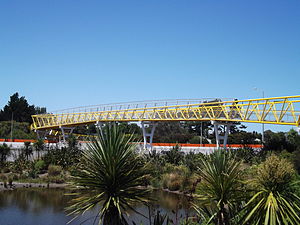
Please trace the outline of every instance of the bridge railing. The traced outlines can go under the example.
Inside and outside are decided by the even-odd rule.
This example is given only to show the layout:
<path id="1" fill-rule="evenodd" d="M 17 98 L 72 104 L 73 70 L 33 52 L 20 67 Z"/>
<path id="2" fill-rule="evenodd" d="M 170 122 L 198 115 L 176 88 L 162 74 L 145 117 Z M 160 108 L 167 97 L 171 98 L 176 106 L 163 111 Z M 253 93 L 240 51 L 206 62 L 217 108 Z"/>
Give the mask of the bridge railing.
<path id="1" fill-rule="evenodd" d="M 101 121 L 181 121 L 186 120 L 217 121 L 265 123 L 293 125 L 299 126 L 300 122 L 300 96 L 289 96 L 287 97 L 268 98 L 260 99 L 238 100 L 225 101 L 220 99 L 175 100 L 163 101 L 133 102 L 122 104 L 115 104 L 76 108 L 59 111 L 57 113 L 36 115 L 32 117 L 34 122 L 33 129 L 47 129 L 56 128 L 62 126 L 73 126 Z"/>
<path id="2" fill-rule="evenodd" d="M 86 106 L 65 109 L 52 111 L 50 114 L 59 114 L 80 113 L 84 113 L 106 111 L 115 111 L 132 109 L 147 108 L 160 107 L 169 106 L 188 105 L 197 104 L 201 104 L 209 102 L 213 102 L 217 100 L 220 101 L 229 101 L 233 99 L 223 98 L 222 99 L 216 98 L 204 98 L 202 99 L 177 99 L 155 100 L 141 101 L 127 102 L 119 103 L 105 104 Z"/>

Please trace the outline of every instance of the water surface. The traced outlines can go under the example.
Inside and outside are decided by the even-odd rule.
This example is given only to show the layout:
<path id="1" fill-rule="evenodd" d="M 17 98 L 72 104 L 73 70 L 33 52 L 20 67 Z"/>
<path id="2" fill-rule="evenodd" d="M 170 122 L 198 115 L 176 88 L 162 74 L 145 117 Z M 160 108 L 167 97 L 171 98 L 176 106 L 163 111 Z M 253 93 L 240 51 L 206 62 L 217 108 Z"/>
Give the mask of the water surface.
<path id="1" fill-rule="evenodd" d="M 36 189 L 18 189 L 11 191 L 4 191 L 0 192 L 0 225 L 62 225 L 68 223 L 72 218 L 72 216 L 67 216 L 68 213 L 65 210 L 73 196 L 65 195 L 66 191 L 63 189 Z M 156 210 L 160 210 L 163 213 L 167 213 L 174 221 L 179 221 L 180 219 L 192 214 L 190 209 L 188 199 L 184 196 L 160 191 L 156 191 L 151 194 L 151 198 L 156 199 L 150 208 L 143 205 L 138 205 L 134 208 L 146 217 L 144 217 L 131 211 L 128 220 L 129 221 L 134 221 L 138 224 L 143 223 L 143 225 L 149 224 L 149 219 L 147 217 L 154 214 Z M 84 225 L 93 224 L 98 208 L 92 210 L 84 215 L 79 217 L 70 223 L 72 225 L 78 225 L 82 224 Z"/>

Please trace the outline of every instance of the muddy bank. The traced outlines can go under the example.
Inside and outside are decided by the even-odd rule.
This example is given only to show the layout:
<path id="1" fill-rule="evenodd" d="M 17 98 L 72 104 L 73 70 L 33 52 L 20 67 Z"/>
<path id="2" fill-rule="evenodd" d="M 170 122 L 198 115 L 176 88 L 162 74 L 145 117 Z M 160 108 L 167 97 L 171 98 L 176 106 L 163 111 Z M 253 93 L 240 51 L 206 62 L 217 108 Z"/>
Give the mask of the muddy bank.
<path id="1" fill-rule="evenodd" d="M 13 190 L 17 188 L 64 188 L 68 186 L 69 185 L 65 183 L 63 184 L 49 183 L 51 184 L 43 183 L 25 183 L 13 182 L 12 185 L 6 184 L 6 185 L 2 182 L 0 182 L 0 191 L 11 190 Z"/>

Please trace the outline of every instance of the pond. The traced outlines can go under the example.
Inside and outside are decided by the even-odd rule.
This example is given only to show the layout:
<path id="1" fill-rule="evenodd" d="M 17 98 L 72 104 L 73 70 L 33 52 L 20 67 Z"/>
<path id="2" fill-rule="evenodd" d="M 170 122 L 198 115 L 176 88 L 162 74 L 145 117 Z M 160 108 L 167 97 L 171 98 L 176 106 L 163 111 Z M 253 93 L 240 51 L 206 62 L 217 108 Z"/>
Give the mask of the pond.
<path id="1" fill-rule="evenodd" d="M 63 189 L 18 189 L 11 191 L 4 191 L 0 192 L 0 224 L 7 225 L 62 225 L 68 223 L 72 218 L 72 216 L 67 216 L 67 212 L 65 212 L 65 208 L 72 197 L 64 195 L 67 192 Z M 153 215 L 155 210 L 159 210 L 163 213 L 168 213 L 169 217 L 171 217 L 175 223 L 181 219 L 191 215 L 193 213 L 190 209 L 188 200 L 185 196 L 161 191 L 154 191 L 151 195 L 151 199 L 156 199 L 152 204 L 151 208 L 141 205 L 134 206 L 136 210 L 147 217 L 149 216 L 149 213 Z M 82 216 L 81 216 L 70 223 L 71 225 L 88 224 L 93 224 L 97 210 L 98 209 L 94 209 Z M 145 225 L 149 224 L 149 219 L 133 212 L 129 212 L 129 220 L 131 225 L 133 220 L 137 225 L 141 224 Z"/>

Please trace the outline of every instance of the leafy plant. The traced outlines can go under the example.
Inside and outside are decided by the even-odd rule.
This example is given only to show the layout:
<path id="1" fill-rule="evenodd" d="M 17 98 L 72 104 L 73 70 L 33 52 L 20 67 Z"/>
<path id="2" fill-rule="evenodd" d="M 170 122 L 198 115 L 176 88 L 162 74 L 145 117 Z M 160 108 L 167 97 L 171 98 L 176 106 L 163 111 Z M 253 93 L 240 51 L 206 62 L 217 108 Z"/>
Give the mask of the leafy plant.
<path id="1" fill-rule="evenodd" d="M 51 176 L 56 176 L 60 175 L 62 171 L 62 167 L 61 166 L 53 165 L 49 165 L 48 168 L 48 175 Z"/>
<path id="2" fill-rule="evenodd" d="M 256 176 L 252 182 L 255 192 L 252 198 L 246 203 L 244 210 L 244 215 L 241 220 L 243 224 L 263 224 L 268 225 L 285 224 L 289 224 L 293 225 L 300 224 L 300 198 L 295 193 L 296 185 L 293 181 L 294 172 L 293 165 L 285 159 L 282 159 L 272 154 L 264 163 L 263 162 L 257 170 Z"/>
<path id="3" fill-rule="evenodd" d="M 242 176 L 241 161 L 239 161 L 229 152 L 225 150 L 218 150 L 207 157 L 207 159 L 202 159 L 202 167 L 198 169 L 201 180 L 196 193 L 198 194 L 197 199 L 200 203 L 194 206 L 200 215 L 207 219 L 208 223 L 223 224 L 230 224 L 231 218 L 237 213 L 237 209 L 241 202 L 244 196 L 243 186 L 241 182 Z"/>
<path id="4" fill-rule="evenodd" d="M 167 215 L 168 214 L 161 214 L 159 210 L 157 210 L 156 215 L 154 217 L 153 225 L 161 225 L 165 224 L 165 220 L 166 221 L 166 225 L 169 225 L 169 219 Z"/>
<path id="5" fill-rule="evenodd" d="M 40 159 L 40 152 L 44 150 L 45 146 L 44 144 L 44 140 L 42 139 L 38 139 L 33 145 L 35 149 L 38 154 L 38 159 Z"/>
<path id="6" fill-rule="evenodd" d="M 31 142 L 24 142 L 24 146 L 22 150 L 22 152 L 26 158 L 28 161 L 29 159 L 29 157 L 33 154 L 33 150 L 31 144 Z"/>
<path id="7" fill-rule="evenodd" d="M 83 191 L 79 193 L 79 196 L 73 200 L 72 204 L 68 209 L 73 214 L 77 215 L 86 211 L 98 205 L 102 206 L 97 216 L 100 216 L 99 225 L 103 220 L 103 224 L 128 224 L 124 216 L 124 212 L 128 209 L 135 210 L 131 207 L 134 203 L 146 202 L 145 195 L 148 191 L 139 187 L 143 182 L 144 175 L 146 175 L 145 166 L 141 163 L 140 156 L 135 153 L 136 146 L 131 143 L 133 137 L 121 133 L 117 126 L 106 126 L 101 133 L 99 131 L 97 138 L 92 140 L 88 145 L 88 148 L 83 153 L 83 161 L 73 184 L 88 189 L 88 193 Z"/>
<path id="8" fill-rule="evenodd" d="M 2 166 L 5 162 L 6 162 L 7 158 L 10 154 L 10 147 L 5 143 L 2 144 L 4 145 L 0 145 L 0 162 Z"/>
<path id="9" fill-rule="evenodd" d="M 39 160 L 35 162 L 34 167 L 38 174 L 39 173 L 41 172 L 41 171 L 45 169 L 46 165 L 44 161 L 43 160 Z"/>
<path id="10" fill-rule="evenodd" d="M 166 162 L 176 165 L 179 165 L 181 161 L 182 161 L 184 156 L 183 157 L 183 153 L 180 152 L 181 149 L 179 145 L 173 146 L 171 150 L 166 152 L 165 154 L 165 158 Z"/>
<path id="11" fill-rule="evenodd" d="M 77 146 L 77 142 L 78 141 L 74 140 L 74 136 L 72 136 L 72 140 L 69 140 L 69 144 L 67 147 L 63 147 L 59 148 L 57 147 L 48 151 L 42 158 L 45 161 L 46 165 L 55 164 L 53 165 L 58 165 L 64 168 L 67 168 L 77 164 L 80 160 L 81 155 L 81 151 Z"/>

